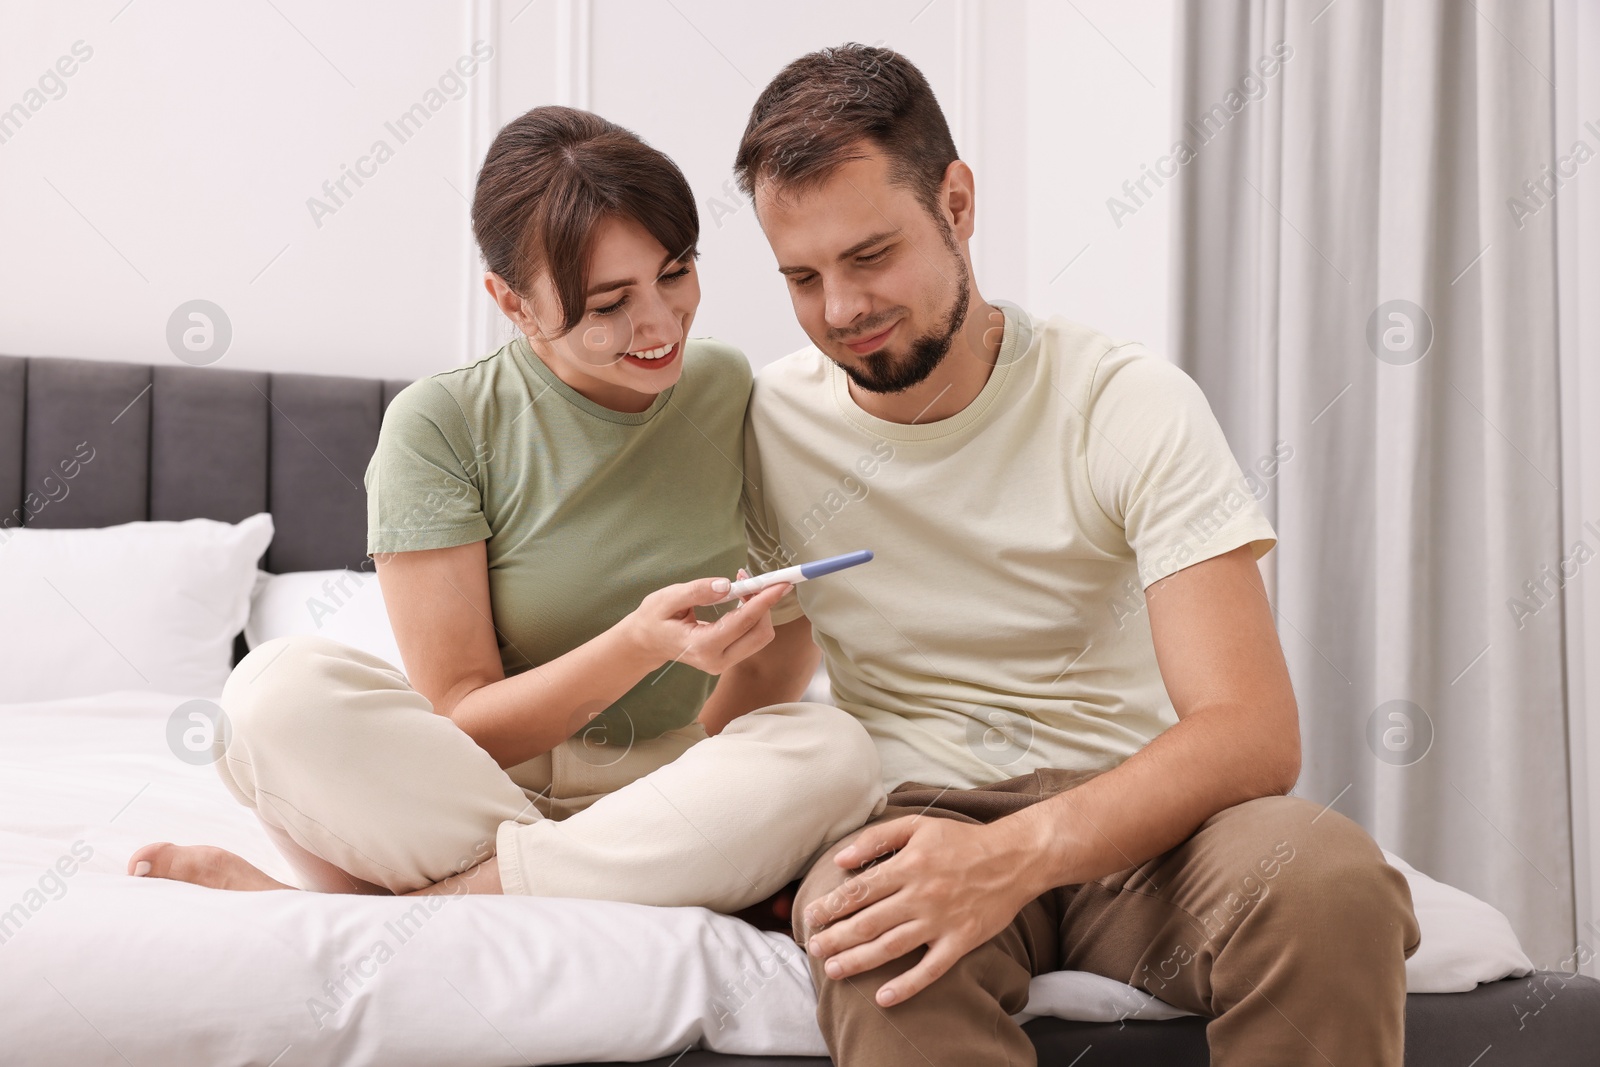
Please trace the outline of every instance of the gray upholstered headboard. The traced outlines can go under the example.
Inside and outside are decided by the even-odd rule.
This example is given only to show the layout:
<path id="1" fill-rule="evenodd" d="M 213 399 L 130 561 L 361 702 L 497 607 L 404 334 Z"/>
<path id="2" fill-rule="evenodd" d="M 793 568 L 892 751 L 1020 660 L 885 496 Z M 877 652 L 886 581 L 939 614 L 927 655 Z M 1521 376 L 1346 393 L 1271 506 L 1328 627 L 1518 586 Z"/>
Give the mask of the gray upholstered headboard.
<path id="1" fill-rule="evenodd" d="M 0 355 L 0 525 L 81 529 L 141 520 L 178 520 L 199 517 L 235 522 L 259 511 L 271 511 L 277 531 L 262 566 L 274 573 L 359 566 L 366 560 L 364 475 L 387 403 L 409 382 L 403 381 Z M 76 473 L 63 479 L 62 462 Z M 93 459 L 73 465 L 91 450 Z"/>

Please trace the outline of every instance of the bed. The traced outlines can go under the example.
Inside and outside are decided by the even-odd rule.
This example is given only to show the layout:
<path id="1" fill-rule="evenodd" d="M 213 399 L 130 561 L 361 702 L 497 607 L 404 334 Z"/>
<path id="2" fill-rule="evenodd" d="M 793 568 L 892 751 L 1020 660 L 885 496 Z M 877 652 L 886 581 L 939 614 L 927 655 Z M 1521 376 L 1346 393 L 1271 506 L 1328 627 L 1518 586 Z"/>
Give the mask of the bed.
<path id="1" fill-rule="evenodd" d="M 128 853 L 150 839 L 215 844 L 240 853 L 285 882 L 294 880 L 253 820 L 224 790 L 211 767 L 174 758 L 167 728 L 190 691 L 144 687 L 21 699 L 0 690 L 0 1058 L 0 1064 L 367 1065 L 397 1067 L 639 1062 L 709 1067 L 826 1065 L 805 963 L 787 936 L 702 909 L 521 898 L 450 898 L 430 912 L 407 900 L 292 893 L 228 894 L 122 874 Z M 363 567 L 365 514 L 362 477 L 386 405 L 406 382 L 0 356 L 0 518 L 22 514 L 29 529 L 90 530 L 133 522 L 207 519 L 234 525 L 270 512 L 273 532 L 260 565 L 274 575 Z M 1407 1064 L 1593 1065 L 1600 1057 L 1600 981 L 1531 965 L 1494 909 L 1405 867 L 1416 897 L 1425 943 L 1408 968 Z M 1204 1024 L 1110 979 L 1064 972 L 1035 978 L 1026 1025 L 1045 1065 L 1205 1064 Z M 76 471 L 68 493 L 40 496 L 59 459 L 92 440 L 96 458 Z M 7 615 L 27 615 L 28 604 L 8 602 Z"/>

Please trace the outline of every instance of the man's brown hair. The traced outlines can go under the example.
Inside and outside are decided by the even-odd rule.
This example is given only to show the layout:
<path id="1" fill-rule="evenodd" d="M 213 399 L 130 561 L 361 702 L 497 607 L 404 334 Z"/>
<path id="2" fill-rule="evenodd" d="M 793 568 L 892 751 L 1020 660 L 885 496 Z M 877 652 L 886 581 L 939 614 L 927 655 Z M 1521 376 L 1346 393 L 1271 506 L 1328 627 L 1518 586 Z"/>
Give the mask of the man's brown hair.
<path id="1" fill-rule="evenodd" d="M 958 157 L 945 117 L 925 77 L 908 59 L 891 49 L 851 43 L 807 54 L 789 64 L 763 90 L 754 105 L 733 165 L 740 188 L 752 198 L 758 184 L 773 182 L 779 189 L 802 190 L 822 182 L 839 165 L 860 157 L 863 140 L 876 147 L 889 159 L 891 180 L 910 187 L 930 214 L 939 213 L 939 193 L 947 167 Z"/>
<path id="2" fill-rule="evenodd" d="M 554 334 L 565 334 L 576 326 L 584 313 L 594 229 L 603 217 L 629 218 L 641 224 L 675 259 L 695 256 L 700 224 L 692 191 L 677 165 L 630 131 L 589 112 L 560 106 L 541 106 L 527 112 L 498 131 L 479 173 L 472 206 L 473 229 L 487 268 L 500 276 L 516 292 L 526 297 L 530 283 L 541 270 L 549 273 L 558 298 L 561 324 Z"/>

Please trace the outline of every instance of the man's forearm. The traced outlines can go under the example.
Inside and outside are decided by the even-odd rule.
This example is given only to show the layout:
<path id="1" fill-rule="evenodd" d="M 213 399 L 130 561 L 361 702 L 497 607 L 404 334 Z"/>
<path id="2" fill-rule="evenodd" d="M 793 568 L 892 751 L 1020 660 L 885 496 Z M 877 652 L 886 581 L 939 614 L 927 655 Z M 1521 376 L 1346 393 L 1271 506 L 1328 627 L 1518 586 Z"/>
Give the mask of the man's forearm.
<path id="1" fill-rule="evenodd" d="M 1030 841 L 1037 865 L 1019 873 L 1040 893 L 1055 886 L 1080 884 L 1144 862 L 1184 842 L 1210 815 L 1257 797 L 1288 793 L 1299 774 L 1298 730 L 1292 725 L 1285 729 L 1280 718 L 1252 709 L 1221 705 L 1189 714 L 1114 769 L 992 825 Z"/>

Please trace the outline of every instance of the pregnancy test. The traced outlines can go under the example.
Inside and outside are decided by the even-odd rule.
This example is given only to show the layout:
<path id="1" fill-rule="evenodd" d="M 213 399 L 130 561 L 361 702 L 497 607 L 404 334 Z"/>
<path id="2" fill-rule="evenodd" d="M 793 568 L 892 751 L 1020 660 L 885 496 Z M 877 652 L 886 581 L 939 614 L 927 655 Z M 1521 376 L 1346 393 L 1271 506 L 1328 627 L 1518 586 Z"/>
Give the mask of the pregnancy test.
<path id="1" fill-rule="evenodd" d="M 721 603 L 729 600 L 747 598 L 773 585 L 784 582 L 797 583 L 829 574 L 868 562 L 875 556 L 871 550 L 861 550 L 769 572 L 732 583 L 728 594 Z"/>

